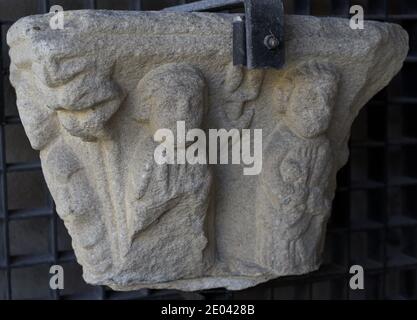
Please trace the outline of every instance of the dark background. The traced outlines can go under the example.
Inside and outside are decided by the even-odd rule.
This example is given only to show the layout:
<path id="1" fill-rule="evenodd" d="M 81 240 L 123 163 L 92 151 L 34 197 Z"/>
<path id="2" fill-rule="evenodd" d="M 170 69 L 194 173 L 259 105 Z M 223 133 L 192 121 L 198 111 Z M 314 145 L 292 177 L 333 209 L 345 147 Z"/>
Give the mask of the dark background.
<path id="1" fill-rule="evenodd" d="M 74 1 L 0 0 L 1 48 L 0 118 L 0 299 L 125 299 L 158 298 L 233 299 L 417 299 L 417 127 L 415 122 L 417 118 L 417 0 L 284 0 L 286 13 L 341 16 L 348 17 L 349 5 L 362 4 L 368 19 L 400 23 L 410 34 L 410 54 L 400 74 L 364 108 L 354 125 L 350 144 L 351 154 L 350 161 L 338 175 L 338 188 L 326 242 L 325 263 L 319 271 L 305 276 L 281 278 L 244 291 L 212 290 L 194 293 L 162 290 L 143 290 L 125 293 L 114 292 L 106 288 L 87 285 L 83 280 L 81 267 L 76 263 L 69 237 L 61 221 L 56 215 L 52 201 L 42 176 L 38 154 L 31 149 L 17 114 L 14 91 L 8 80 L 8 50 L 5 40 L 6 32 L 12 23 L 23 16 L 49 11 L 50 5 L 59 4 L 66 10 L 86 8 L 129 10 L 156 10 L 186 1 L 130 0 L 78 0 Z M 58 292 L 49 289 L 49 266 L 60 263 L 65 269 L 65 289 Z M 349 288 L 349 267 L 355 263 L 365 267 L 365 289 L 353 291 Z"/>

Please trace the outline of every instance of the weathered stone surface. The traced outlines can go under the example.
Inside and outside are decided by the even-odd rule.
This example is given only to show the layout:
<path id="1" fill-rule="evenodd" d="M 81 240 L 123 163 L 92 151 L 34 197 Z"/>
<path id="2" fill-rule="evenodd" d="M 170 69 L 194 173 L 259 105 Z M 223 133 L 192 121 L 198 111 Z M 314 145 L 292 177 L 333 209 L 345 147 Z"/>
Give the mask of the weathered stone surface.
<path id="1" fill-rule="evenodd" d="M 117 290 L 131 290 L 139 288 L 174 288 L 188 290 L 221 287 L 239 290 L 279 276 L 311 272 L 320 266 L 326 226 L 334 194 L 336 173 L 347 160 L 350 127 L 361 107 L 399 71 L 408 51 L 408 35 L 397 25 L 366 22 L 364 30 L 350 30 L 348 21 L 344 19 L 286 16 L 286 67 L 282 70 L 249 70 L 232 66 L 232 15 L 90 11 L 65 11 L 65 30 L 52 30 L 49 26 L 50 15 L 33 16 L 22 19 L 12 26 L 8 34 L 11 59 L 11 81 L 16 89 L 20 116 L 32 146 L 40 150 L 44 175 L 56 203 L 58 212 L 71 234 L 76 255 L 83 268 L 86 281 L 93 284 L 105 284 Z M 259 175 L 244 176 L 240 165 L 157 165 L 152 157 L 156 144 L 152 136 L 158 128 L 175 129 L 178 120 L 185 121 L 186 128 L 263 129 L 263 169 Z M 176 150 L 184 151 L 192 146 L 177 144 Z"/>

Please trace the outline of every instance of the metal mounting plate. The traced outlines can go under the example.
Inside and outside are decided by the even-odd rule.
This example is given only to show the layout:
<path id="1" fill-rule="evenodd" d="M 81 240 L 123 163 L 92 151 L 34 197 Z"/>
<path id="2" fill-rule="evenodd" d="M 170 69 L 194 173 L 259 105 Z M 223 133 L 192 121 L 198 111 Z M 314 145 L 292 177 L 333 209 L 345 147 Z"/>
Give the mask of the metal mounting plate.
<path id="1" fill-rule="evenodd" d="M 250 69 L 263 68 L 273 68 L 278 69 L 282 68 L 285 62 L 284 27 L 284 8 L 281 0 L 205 0 L 167 8 L 163 11 L 185 12 L 204 11 L 215 12 L 244 6 L 245 10 L 245 16 L 238 16 L 233 23 L 233 60 L 235 65 L 244 65 Z"/>

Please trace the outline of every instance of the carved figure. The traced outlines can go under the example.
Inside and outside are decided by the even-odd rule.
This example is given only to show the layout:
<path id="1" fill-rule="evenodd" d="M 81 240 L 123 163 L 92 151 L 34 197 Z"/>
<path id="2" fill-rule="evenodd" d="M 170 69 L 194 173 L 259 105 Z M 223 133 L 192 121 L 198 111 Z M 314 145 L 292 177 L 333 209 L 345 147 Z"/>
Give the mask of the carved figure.
<path id="1" fill-rule="evenodd" d="M 146 116 L 137 118 L 139 125 L 146 126 L 147 132 L 138 143 L 134 157 L 135 165 L 130 175 L 130 183 L 127 191 L 128 215 L 127 219 L 129 236 L 132 243 L 149 228 L 153 228 L 164 215 L 171 215 L 179 222 L 190 224 L 188 232 L 192 238 L 188 245 L 190 252 L 175 252 L 179 258 L 185 253 L 192 258 L 195 265 L 192 269 L 199 267 L 200 271 L 196 274 L 189 274 L 189 276 L 198 276 L 206 266 L 203 257 L 203 253 L 208 241 L 205 234 L 205 227 L 212 178 L 209 168 L 205 165 L 183 163 L 165 164 L 158 164 L 154 158 L 154 152 L 158 145 L 154 140 L 154 133 L 160 129 L 168 129 L 175 133 L 177 129 L 177 121 L 184 121 L 186 130 L 200 127 L 206 112 L 207 87 L 203 75 L 198 69 L 186 64 L 165 64 L 151 71 L 142 78 L 136 89 L 139 93 L 140 101 L 137 102 L 138 113 Z M 165 234 L 161 234 L 161 238 L 171 238 L 172 244 L 185 242 L 181 237 L 174 238 L 167 229 Z M 191 144 L 184 144 L 184 153 Z M 182 147 L 175 142 L 175 149 Z M 161 257 L 161 263 L 168 263 Z"/>
<path id="2" fill-rule="evenodd" d="M 335 99 L 337 93 L 338 75 L 334 67 L 328 64 L 311 61 L 298 66 L 293 70 L 288 72 L 288 80 L 293 86 L 288 97 L 284 97 L 283 102 L 279 109 L 282 113 L 282 117 L 265 143 L 264 156 L 264 168 L 259 178 L 259 195 L 257 207 L 258 227 L 257 239 L 260 261 L 276 272 L 286 272 L 281 268 L 302 268 L 306 261 L 315 261 L 321 256 L 322 236 L 332 203 L 327 191 L 333 166 L 330 144 L 325 135 L 330 123 Z M 273 252 L 272 256 L 266 255 L 266 251 Z M 263 232 L 264 228 L 270 229 L 268 233 Z"/>

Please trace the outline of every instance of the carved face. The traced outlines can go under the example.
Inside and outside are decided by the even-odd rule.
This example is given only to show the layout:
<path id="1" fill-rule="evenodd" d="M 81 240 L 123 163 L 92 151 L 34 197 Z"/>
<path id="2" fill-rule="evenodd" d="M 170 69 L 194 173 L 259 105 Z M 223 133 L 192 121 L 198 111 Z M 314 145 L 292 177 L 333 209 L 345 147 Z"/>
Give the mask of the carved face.
<path id="1" fill-rule="evenodd" d="M 138 108 L 142 110 L 147 110 L 150 127 L 152 134 L 159 129 L 170 129 L 175 135 L 178 121 L 184 121 L 186 130 L 200 127 L 202 122 L 205 111 L 205 106 L 206 84 L 200 72 L 192 66 L 183 64 L 166 64 L 148 73 L 140 82 L 137 89 L 139 96 Z"/>
<path id="2" fill-rule="evenodd" d="M 294 133 L 305 138 L 314 138 L 324 133 L 329 127 L 332 115 L 333 101 L 336 91 L 336 84 L 331 82 L 325 83 L 314 83 L 308 82 L 296 86 L 289 102 L 289 107 L 286 114 L 287 120 Z"/>
<path id="3" fill-rule="evenodd" d="M 301 64 L 291 73 L 290 80 L 293 84 L 293 88 L 290 97 L 288 106 L 286 109 L 285 120 L 287 124 L 295 134 L 304 138 L 313 138 L 325 133 L 329 126 L 331 121 L 334 102 L 337 92 L 339 77 L 337 70 L 331 64 L 312 61 L 308 61 Z"/>
<path id="4" fill-rule="evenodd" d="M 183 92 L 175 95 L 170 94 L 169 91 L 163 92 L 164 88 L 162 88 L 158 96 L 155 96 L 150 99 L 150 124 L 152 129 L 152 133 L 159 129 L 165 128 L 169 129 L 176 134 L 177 121 L 185 121 L 186 130 L 200 127 L 203 119 L 203 92 L 194 92 L 187 94 Z"/>

